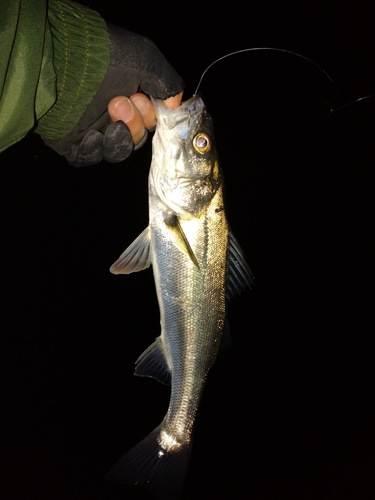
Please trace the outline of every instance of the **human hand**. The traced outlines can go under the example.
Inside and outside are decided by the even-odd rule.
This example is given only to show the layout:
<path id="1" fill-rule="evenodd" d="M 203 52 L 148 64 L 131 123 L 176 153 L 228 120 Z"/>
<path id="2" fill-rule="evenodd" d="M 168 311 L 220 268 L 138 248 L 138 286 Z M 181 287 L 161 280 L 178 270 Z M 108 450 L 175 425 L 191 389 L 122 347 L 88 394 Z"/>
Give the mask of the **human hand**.
<path id="1" fill-rule="evenodd" d="M 143 94 L 137 93 L 140 89 L 156 98 L 164 99 L 170 107 L 178 107 L 182 97 L 183 82 L 154 44 L 146 38 L 113 25 L 107 24 L 111 40 L 111 52 L 109 65 L 101 86 L 76 126 L 64 137 L 54 140 L 43 138 L 45 143 L 67 159 L 70 164 L 77 167 L 97 164 L 103 159 L 109 162 L 119 162 L 128 157 L 135 147 L 140 147 L 147 139 L 147 129 L 155 127 L 156 119 L 151 101 Z M 124 98 L 131 95 L 130 99 Z"/>
<path id="2" fill-rule="evenodd" d="M 112 122 L 116 122 L 122 120 L 127 126 L 131 135 L 135 150 L 143 145 L 147 136 L 147 130 L 153 129 L 156 124 L 156 118 L 152 102 L 145 94 L 137 93 L 129 97 L 123 96 L 118 96 L 112 99 L 108 106 L 108 111 Z M 177 95 L 164 100 L 166 106 L 175 109 L 180 106 L 183 92 L 181 92 Z"/>

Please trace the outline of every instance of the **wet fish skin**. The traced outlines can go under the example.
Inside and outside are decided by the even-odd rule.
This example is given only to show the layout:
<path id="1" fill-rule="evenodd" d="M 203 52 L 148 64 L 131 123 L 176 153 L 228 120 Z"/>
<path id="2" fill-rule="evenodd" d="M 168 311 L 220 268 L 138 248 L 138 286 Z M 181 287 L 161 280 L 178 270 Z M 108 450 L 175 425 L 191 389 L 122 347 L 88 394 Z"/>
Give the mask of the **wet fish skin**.
<path id="1" fill-rule="evenodd" d="M 137 359 L 135 375 L 154 377 L 166 384 L 171 383 L 171 396 L 168 411 L 160 425 L 140 443 L 127 453 L 108 473 L 108 479 L 131 484 L 145 484 L 157 498 L 172 500 L 180 497 L 191 452 L 193 428 L 199 403 L 208 373 L 218 354 L 224 332 L 230 333 L 226 323 L 226 304 L 229 297 L 252 283 L 252 278 L 241 249 L 229 229 L 224 205 L 223 178 L 215 148 L 212 121 L 200 97 L 194 96 L 176 110 L 170 110 L 160 101 L 153 101 L 158 121 L 153 142 L 153 156 L 149 178 L 149 226 L 120 257 L 111 268 L 111 273 L 126 274 L 144 269 L 152 264 L 161 317 L 161 336 Z"/>

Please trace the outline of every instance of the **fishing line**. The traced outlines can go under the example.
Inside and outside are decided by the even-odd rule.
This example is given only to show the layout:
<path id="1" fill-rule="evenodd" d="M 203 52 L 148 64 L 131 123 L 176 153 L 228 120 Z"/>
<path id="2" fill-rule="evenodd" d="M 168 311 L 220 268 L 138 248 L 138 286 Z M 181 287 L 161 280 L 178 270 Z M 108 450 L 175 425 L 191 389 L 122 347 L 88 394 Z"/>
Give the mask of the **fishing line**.
<path id="1" fill-rule="evenodd" d="M 333 80 L 327 72 L 323 68 L 313 61 L 307 57 L 289 50 L 279 48 L 267 47 L 258 47 L 254 48 L 250 48 L 242 49 L 232 52 L 220 57 L 211 63 L 204 71 L 201 76 L 196 89 L 194 95 L 196 95 L 203 79 L 208 70 L 214 65 L 220 61 L 227 58 L 240 53 L 255 51 L 269 51 L 280 52 L 295 56 L 304 60 L 316 67 L 320 71 L 322 72 L 329 81 L 333 88 L 335 92 L 337 104 L 334 110 L 329 102 L 330 108 L 329 113 L 323 113 L 322 116 L 328 116 L 350 105 L 365 99 L 367 99 L 375 96 L 375 94 L 371 94 L 357 99 L 341 106 L 339 106 L 339 95 L 335 84 Z"/>
<path id="2" fill-rule="evenodd" d="M 371 94 L 366 96 L 361 97 L 342 105 L 342 106 L 335 108 L 337 109 L 332 109 L 329 113 L 325 113 L 321 115 L 323 116 L 328 116 L 337 112 L 344 108 L 354 104 L 360 101 L 365 100 L 370 98 L 375 97 L 375 94 Z"/>

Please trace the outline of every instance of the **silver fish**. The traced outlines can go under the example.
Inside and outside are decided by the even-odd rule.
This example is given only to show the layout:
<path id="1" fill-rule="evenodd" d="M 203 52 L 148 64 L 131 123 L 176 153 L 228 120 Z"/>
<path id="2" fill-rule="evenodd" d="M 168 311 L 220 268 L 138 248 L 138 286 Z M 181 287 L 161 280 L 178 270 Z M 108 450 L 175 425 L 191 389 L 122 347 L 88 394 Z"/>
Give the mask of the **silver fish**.
<path id="1" fill-rule="evenodd" d="M 130 484 L 145 484 L 157 498 L 176 500 L 181 494 L 191 451 L 193 427 L 208 372 L 215 360 L 221 345 L 231 343 L 226 317 L 227 300 L 252 283 L 252 276 L 241 249 L 228 227 L 223 194 L 223 177 L 215 147 L 212 121 L 201 98 L 194 96 L 175 110 L 168 109 L 161 100 L 153 100 L 157 119 L 157 125 L 153 141 L 153 154 L 149 177 L 149 225 L 110 268 L 113 274 L 127 274 L 147 268 L 152 264 L 161 317 L 161 335 L 136 361 L 135 375 L 153 377 L 165 384 L 171 384 L 171 396 L 168 411 L 160 425 L 140 443 L 128 452 L 108 473 L 107 479 Z"/>

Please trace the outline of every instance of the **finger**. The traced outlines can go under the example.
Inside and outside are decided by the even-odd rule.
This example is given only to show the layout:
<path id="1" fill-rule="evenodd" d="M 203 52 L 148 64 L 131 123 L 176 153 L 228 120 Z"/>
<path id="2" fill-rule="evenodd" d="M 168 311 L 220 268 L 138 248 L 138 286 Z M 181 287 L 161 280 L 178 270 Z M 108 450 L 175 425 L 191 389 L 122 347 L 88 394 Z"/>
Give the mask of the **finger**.
<path id="1" fill-rule="evenodd" d="M 156 123 L 156 117 L 152 103 L 150 99 L 146 95 L 141 93 L 138 93 L 130 96 L 131 101 L 134 103 L 141 113 L 144 121 L 145 127 L 150 130 L 155 127 Z M 183 91 L 178 94 L 164 100 L 165 105 L 171 109 L 175 109 L 180 106 L 182 99 Z"/>
<path id="2" fill-rule="evenodd" d="M 101 133 L 97 130 L 90 130 L 85 136 L 81 142 L 77 151 L 76 156 L 74 160 L 70 158 L 70 154 L 66 157 L 71 166 L 80 167 L 98 164 L 103 158 L 103 137 Z"/>
<path id="3" fill-rule="evenodd" d="M 142 116 L 144 123 L 145 127 L 150 130 L 155 127 L 156 123 L 156 118 L 153 106 L 151 101 L 145 94 L 139 93 L 135 93 L 130 98 L 132 102 L 137 108 L 140 112 Z"/>
<path id="4" fill-rule="evenodd" d="M 107 162 L 116 163 L 124 160 L 130 155 L 134 147 L 131 135 L 128 128 L 122 120 L 120 120 L 111 124 L 106 128 L 103 140 L 103 157 Z"/>
<path id="5" fill-rule="evenodd" d="M 166 106 L 172 109 L 174 109 L 178 108 L 181 104 L 183 93 L 183 91 L 180 92 L 180 93 L 176 95 L 166 99 L 164 102 Z"/>
<path id="6" fill-rule="evenodd" d="M 111 100 L 108 106 L 108 111 L 112 121 L 122 120 L 127 126 L 131 134 L 134 145 L 137 145 L 141 142 L 145 135 L 145 126 L 141 112 L 137 108 L 128 97 L 122 96 L 117 96 Z"/>

